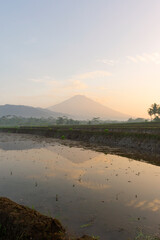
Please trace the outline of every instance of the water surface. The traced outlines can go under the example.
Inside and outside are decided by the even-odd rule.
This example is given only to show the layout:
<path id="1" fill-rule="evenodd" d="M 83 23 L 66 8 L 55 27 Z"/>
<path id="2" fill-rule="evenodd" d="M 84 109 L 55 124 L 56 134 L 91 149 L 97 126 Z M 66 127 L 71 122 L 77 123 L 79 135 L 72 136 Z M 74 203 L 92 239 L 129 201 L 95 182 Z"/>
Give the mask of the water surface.
<path id="1" fill-rule="evenodd" d="M 35 209 L 46 215 L 58 218 L 70 233 L 78 235 L 88 234 L 94 236 L 99 236 L 101 240 L 115 240 L 119 239 L 123 240 L 133 239 L 141 229 L 147 234 L 158 234 L 160 227 L 160 168 L 157 166 L 127 158 L 114 155 L 108 155 L 94 151 L 77 147 L 65 146 L 53 139 L 28 135 L 20 135 L 16 134 L 0 133 L 0 195 L 7 197 L 19 203 Z"/>

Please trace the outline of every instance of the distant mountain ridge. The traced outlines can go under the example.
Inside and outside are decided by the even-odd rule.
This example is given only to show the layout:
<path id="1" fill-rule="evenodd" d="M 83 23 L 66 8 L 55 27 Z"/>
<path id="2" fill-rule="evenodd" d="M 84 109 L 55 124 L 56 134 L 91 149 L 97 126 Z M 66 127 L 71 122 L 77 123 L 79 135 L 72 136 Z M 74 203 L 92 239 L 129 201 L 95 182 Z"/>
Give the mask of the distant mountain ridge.
<path id="1" fill-rule="evenodd" d="M 0 117 L 5 116 L 14 116 L 28 118 L 32 117 L 35 118 L 47 118 L 51 117 L 56 118 L 66 116 L 66 117 L 78 120 L 89 120 L 95 117 L 98 117 L 103 120 L 120 120 L 118 121 L 126 120 L 132 116 L 130 116 L 114 110 L 103 105 L 85 96 L 81 95 L 77 95 L 73 97 L 72 97 L 67 100 L 60 103 L 52 106 L 48 108 L 38 108 L 29 106 L 21 105 L 14 105 L 8 104 L 4 105 L 0 105 Z"/>
<path id="2" fill-rule="evenodd" d="M 5 105 L 0 105 L 0 117 L 4 116 L 8 116 L 8 115 L 20 117 L 31 118 L 29 117 L 38 118 L 46 118 L 51 117 L 55 118 L 60 117 L 67 116 L 69 115 L 65 114 L 48 110 L 49 109 L 38 108 L 29 106 L 19 105 L 15 105 L 7 104 Z"/>
<path id="3" fill-rule="evenodd" d="M 63 102 L 52 106 L 48 108 L 49 110 L 57 112 L 57 111 L 61 112 L 65 112 L 67 114 L 74 116 L 75 119 L 84 120 L 90 119 L 94 117 L 100 117 L 101 119 L 110 120 L 126 120 L 132 116 L 125 114 L 114 110 L 105 106 L 83 95 L 77 95 Z"/>

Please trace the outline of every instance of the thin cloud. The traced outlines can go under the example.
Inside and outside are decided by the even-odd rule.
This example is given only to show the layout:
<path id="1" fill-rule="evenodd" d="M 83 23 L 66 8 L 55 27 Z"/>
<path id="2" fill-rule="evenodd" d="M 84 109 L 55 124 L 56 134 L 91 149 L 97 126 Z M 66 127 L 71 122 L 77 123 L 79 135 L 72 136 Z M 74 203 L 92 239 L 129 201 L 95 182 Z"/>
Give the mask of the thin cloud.
<path id="1" fill-rule="evenodd" d="M 33 78 L 31 78 L 27 80 L 37 83 L 43 83 L 47 82 L 43 79 Z"/>
<path id="2" fill-rule="evenodd" d="M 49 83 L 55 81 L 54 79 L 49 76 L 45 76 L 41 78 L 30 78 L 27 80 L 37 83 Z"/>
<path id="3" fill-rule="evenodd" d="M 69 82 L 71 83 L 69 85 L 68 83 L 68 88 L 81 89 L 86 89 L 88 86 L 83 82 L 79 80 L 74 80 Z"/>
<path id="4" fill-rule="evenodd" d="M 85 88 L 87 87 L 86 83 L 84 83 L 85 80 L 96 79 L 105 78 L 112 75 L 110 72 L 104 71 L 95 71 L 91 72 L 87 72 L 82 74 L 75 75 L 70 78 L 63 80 L 56 80 L 49 76 L 45 76 L 41 78 L 30 78 L 27 80 L 37 83 L 44 83 L 46 85 L 56 85 L 65 87 L 69 87 L 72 86 L 76 88 L 80 87 L 81 88 Z"/>
<path id="5" fill-rule="evenodd" d="M 127 59 L 131 61 L 131 62 L 138 63 L 153 63 L 158 65 L 159 63 L 160 65 L 160 53 L 156 52 L 151 54 L 144 53 L 140 55 L 137 55 L 133 57 L 134 56 L 127 56 Z"/>
<path id="6" fill-rule="evenodd" d="M 40 94 L 36 95 L 36 100 L 34 94 L 33 100 L 31 96 L 26 96 L 25 102 L 31 102 L 33 105 L 33 102 L 37 103 L 41 103 L 41 105 L 45 106 L 53 104 L 54 103 L 56 98 L 56 103 L 77 94 L 87 95 L 91 97 L 93 94 L 97 95 L 97 90 L 101 85 L 101 81 L 100 81 L 102 78 L 102 81 L 107 79 L 112 74 L 106 71 L 95 71 L 91 72 L 87 72 L 82 74 L 74 75 L 69 78 L 61 80 L 55 80 L 54 78 L 50 76 L 46 76 L 35 78 L 30 78 L 27 80 L 34 83 L 32 84 L 36 84 L 39 86 L 38 90 L 41 86 L 41 89 Z M 96 86 L 93 83 L 93 81 L 97 83 Z M 101 95 L 102 94 L 102 90 L 101 89 L 100 94 Z M 106 90 L 105 93 L 106 95 Z"/>
<path id="7" fill-rule="evenodd" d="M 155 212 L 160 210 L 160 199 L 154 199 L 151 201 L 143 200 L 141 201 L 133 200 L 128 203 L 127 202 L 127 206 L 141 209 L 142 210 L 150 210 L 154 212 Z"/>
<path id="8" fill-rule="evenodd" d="M 85 80 L 90 79 L 102 78 L 107 77 L 113 75 L 109 72 L 105 71 L 94 71 L 92 72 L 88 72 L 81 74 L 73 76 L 72 79 L 74 78 L 75 79 L 81 79 Z"/>
<path id="9" fill-rule="evenodd" d="M 87 84 L 80 80 L 68 79 L 64 81 L 64 80 L 62 81 L 54 80 L 50 77 L 48 76 L 44 76 L 46 77 L 38 78 L 31 78 L 27 80 L 34 82 L 35 83 L 42 83 L 50 88 L 53 88 L 58 90 L 65 89 L 86 89 L 88 87 Z"/>
<path id="10" fill-rule="evenodd" d="M 112 66 L 114 66 L 118 61 L 111 60 L 104 58 L 102 59 L 98 59 L 97 62 L 98 62 Z"/>
<path id="11" fill-rule="evenodd" d="M 138 61 L 135 57 L 127 56 L 127 60 L 128 59 L 133 62 L 137 63 Z"/>

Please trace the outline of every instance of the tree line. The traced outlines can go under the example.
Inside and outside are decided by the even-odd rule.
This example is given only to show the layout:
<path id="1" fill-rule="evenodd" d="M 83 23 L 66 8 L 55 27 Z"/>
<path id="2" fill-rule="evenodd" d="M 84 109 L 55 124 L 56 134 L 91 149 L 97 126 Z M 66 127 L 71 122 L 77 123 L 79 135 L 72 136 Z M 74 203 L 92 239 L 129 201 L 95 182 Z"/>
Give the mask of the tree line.
<path id="1" fill-rule="evenodd" d="M 6 127 L 27 126 L 43 126 L 62 125 L 92 125 L 110 123 L 118 123 L 118 121 L 114 121 L 106 120 L 107 121 L 102 120 L 98 117 L 94 117 L 93 119 L 89 120 L 75 120 L 70 118 L 64 117 L 66 116 L 55 118 L 51 117 L 47 118 L 37 118 L 29 117 L 31 118 L 20 117 L 12 115 L 8 115 L 6 116 L 0 117 L 0 126 L 2 127 Z"/>

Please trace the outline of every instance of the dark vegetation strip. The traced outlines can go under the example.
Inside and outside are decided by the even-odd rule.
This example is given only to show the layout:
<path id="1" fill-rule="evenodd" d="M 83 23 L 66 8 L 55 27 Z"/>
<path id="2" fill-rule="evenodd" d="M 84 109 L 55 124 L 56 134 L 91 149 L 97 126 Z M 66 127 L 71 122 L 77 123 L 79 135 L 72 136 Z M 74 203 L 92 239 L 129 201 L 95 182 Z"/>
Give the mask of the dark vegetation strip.
<path id="1" fill-rule="evenodd" d="M 160 124 L 158 123 L 149 123 L 137 124 L 131 123 L 133 124 L 117 124 L 99 125 L 89 126 L 91 125 L 85 126 L 87 125 L 81 126 L 66 126 L 32 127 L 0 127 L 0 131 L 5 132 L 22 133 L 35 134 L 42 135 L 50 137 L 61 137 L 63 134 L 65 138 L 73 139 L 91 141 L 93 140 L 94 136 L 96 137 L 98 142 L 107 143 L 107 139 L 109 144 L 110 140 L 114 140 L 113 143 L 114 146 L 115 140 L 125 139 L 127 138 L 135 140 L 154 140 L 158 143 L 160 140 Z"/>
<path id="2" fill-rule="evenodd" d="M 73 127 L 74 129 L 78 129 L 83 128 L 81 129 L 88 128 L 86 129 L 91 128 L 89 129 L 96 128 L 100 129 L 109 128 L 153 128 L 160 128 L 160 122 L 145 122 L 133 123 L 125 122 L 123 123 L 114 123 L 102 124 L 90 125 L 85 124 L 71 125 L 73 124 L 67 125 L 55 125 L 51 124 L 43 126 L 34 126 L 36 127 L 40 127 L 45 128 L 45 127 L 62 128 L 66 128 Z M 18 126 L 11 124 L 13 125 L 9 127 L 15 126 L 13 127 L 18 127 L 19 125 Z M 0 124 L 0 126 L 5 128 L 5 126 L 1 126 Z M 24 127 L 26 126 L 24 125 L 20 127 Z M 25 127 L 30 127 L 31 126 L 27 126 Z M 7 125 L 6 127 L 8 127 Z"/>
<path id="3" fill-rule="evenodd" d="M 56 126 L 42 127 L 6 127 L 0 128 L 0 131 L 5 132 L 19 133 L 28 134 L 42 135 L 43 136 L 56 138 L 76 140 L 82 141 L 87 143 L 120 148 L 124 150 L 129 152 L 132 150 L 150 155 L 154 155 L 156 158 L 160 156 L 160 123 L 154 123 L 132 123 L 118 124 L 96 125 L 80 125 L 60 126 L 54 125 Z"/>

